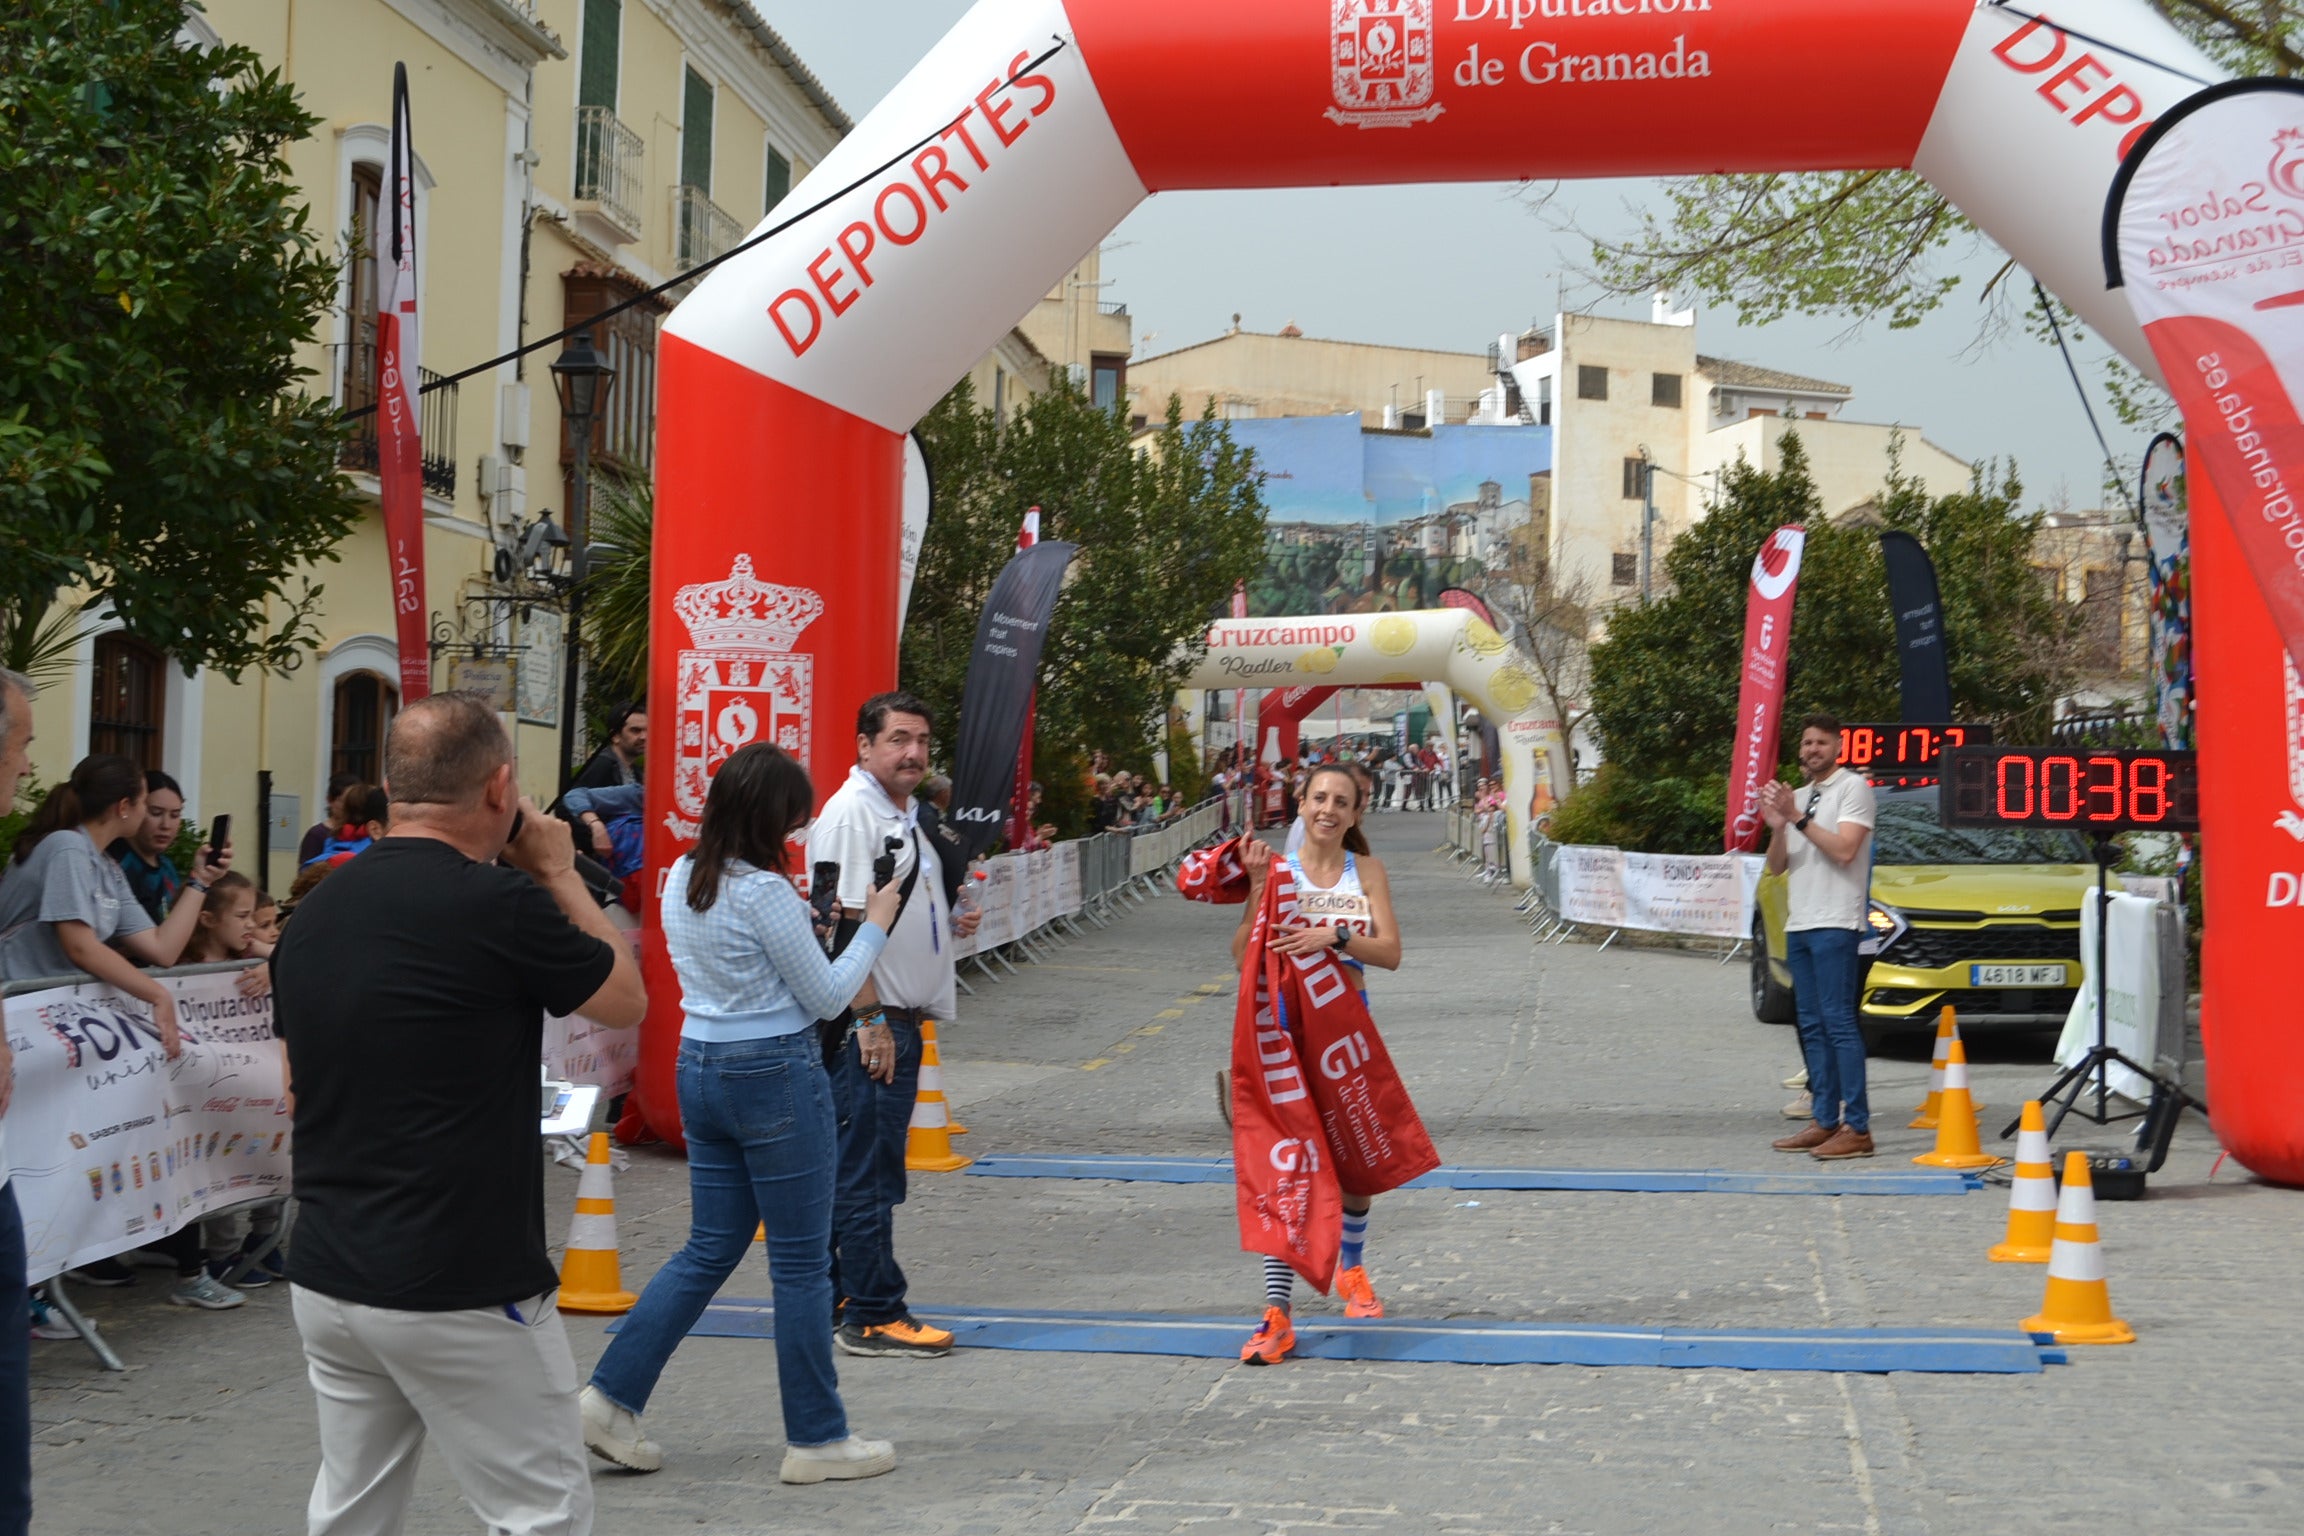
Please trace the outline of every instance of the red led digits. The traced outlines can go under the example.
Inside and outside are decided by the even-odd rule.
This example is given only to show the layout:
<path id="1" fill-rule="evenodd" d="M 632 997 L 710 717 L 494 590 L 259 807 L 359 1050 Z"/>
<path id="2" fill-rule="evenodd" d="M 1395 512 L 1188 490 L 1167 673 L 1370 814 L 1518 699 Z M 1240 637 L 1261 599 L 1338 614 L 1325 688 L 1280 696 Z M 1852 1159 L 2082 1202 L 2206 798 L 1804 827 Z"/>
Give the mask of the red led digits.
<path id="1" fill-rule="evenodd" d="M 2108 750 L 2081 754 L 2044 749 L 1959 744 L 1946 731 L 1942 745 L 1947 792 L 1939 798 L 1939 816 L 1947 827 L 2038 826 L 2085 826 L 2098 834 L 2133 828 L 2170 832 L 2198 831 L 2197 793 L 2193 786 L 2194 753 L 2176 750 Z"/>
<path id="2" fill-rule="evenodd" d="M 2040 794 L 2039 811 L 2043 817 L 2056 822 L 2076 820 L 2080 813 L 2079 783 L 2080 771 L 2077 759 L 2069 756 L 2053 756 L 2041 760 L 2039 767 Z"/>
<path id="3" fill-rule="evenodd" d="M 2028 757 L 2010 755 L 1999 759 L 1997 781 L 1997 816 L 2004 820 L 2028 820 L 2034 815 L 2034 795 L 2035 763 Z M 2012 769 L 2020 782 L 2020 799 L 2011 798 Z"/>
<path id="4" fill-rule="evenodd" d="M 2128 777 L 2128 819 L 2148 825 L 2164 821 L 2168 814 L 2168 763 L 2157 758 L 2139 757 L 2130 761 Z"/>

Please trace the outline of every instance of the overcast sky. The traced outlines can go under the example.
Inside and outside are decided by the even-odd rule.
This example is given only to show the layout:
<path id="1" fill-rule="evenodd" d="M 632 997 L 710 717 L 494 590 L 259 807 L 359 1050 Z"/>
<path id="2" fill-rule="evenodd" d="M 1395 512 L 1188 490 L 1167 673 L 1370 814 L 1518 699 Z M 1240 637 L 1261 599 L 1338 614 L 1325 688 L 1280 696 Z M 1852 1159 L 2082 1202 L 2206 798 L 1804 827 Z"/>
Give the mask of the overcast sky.
<path id="1" fill-rule="evenodd" d="M 1473 352 L 1562 308 L 1645 318 L 1646 301 L 1600 300 L 1573 278 L 1586 253 L 1552 229 L 1564 211 L 1585 228 L 1621 228 L 1625 201 L 1643 197 L 1646 183 L 1567 183 L 1547 219 L 1531 212 L 1521 188 L 1488 184 L 1161 195 L 1140 206 L 1106 242 L 1106 299 L 1129 304 L 1142 356 L 1220 335 L 1236 311 L 1247 329 L 1273 332 L 1292 320 L 1311 336 Z M 1727 312 L 1698 311 L 1700 351 L 1851 385 L 1850 419 L 1904 424 L 1962 459 L 2015 458 L 2033 505 L 2101 505 L 2101 457 L 2058 354 L 2017 334 L 1980 348 L 1972 281 L 1926 324 L 1903 332 L 1872 324 L 1848 340 L 1844 320 L 1797 319 L 1744 329 Z M 853 117 L 859 120 L 969 7 L 969 0 L 881 0 L 832 6 L 820 0 L 753 0 Z M 2121 429 L 2098 395 L 2097 410 L 2116 452 L 2134 459 L 2143 436 Z M 1999 265 L 1997 252 L 1981 252 L 1963 263 L 1979 279 Z M 2093 390 L 2099 349 L 2086 348 L 2080 362 Z"/>

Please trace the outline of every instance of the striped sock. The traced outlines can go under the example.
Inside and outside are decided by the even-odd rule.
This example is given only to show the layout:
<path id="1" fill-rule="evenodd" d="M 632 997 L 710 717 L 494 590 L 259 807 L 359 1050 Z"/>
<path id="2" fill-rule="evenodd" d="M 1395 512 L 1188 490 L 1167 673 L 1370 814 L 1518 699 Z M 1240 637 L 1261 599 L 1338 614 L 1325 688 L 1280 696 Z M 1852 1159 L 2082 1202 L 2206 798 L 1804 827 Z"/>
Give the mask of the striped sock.
<path id="1" fill-rule="evenodd" d="M 1339 1260 L 1340 1268 L 1347 1269 L 1361 1266 L 1364 1261 L 1364 1249 L 1370 1212 L 1355 1213 L 1348 1210 L 1342 1214 L 1342 1233 Z"/>
<path id="2" fill-rule="evenodd" d="M 1278 1258 L 1266 1256 L 1264 1260 L 1265 1289 L 1267 1304 L 1287 1310 L 1291 1307 L 1294 1278 L 1294 1272 L 1288 1264 Z"/>

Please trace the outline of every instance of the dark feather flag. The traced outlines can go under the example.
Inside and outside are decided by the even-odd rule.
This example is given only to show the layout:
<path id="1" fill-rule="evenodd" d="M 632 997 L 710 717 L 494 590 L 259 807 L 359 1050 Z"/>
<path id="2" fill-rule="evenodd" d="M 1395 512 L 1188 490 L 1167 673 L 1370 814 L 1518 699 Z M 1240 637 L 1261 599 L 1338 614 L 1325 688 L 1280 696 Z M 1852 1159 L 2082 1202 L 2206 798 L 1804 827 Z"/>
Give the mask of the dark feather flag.
<path id="1" fill-rule="evenodd" d="M 1046 630 L 1076 544 L 1045 539 L 1016 554 L 999 574 L 980 619 L 965 686 L 955 760 L 951 823 L 972 859 L 1000 837 L 1013 796 L 1014 780 Z"/>
<path id="2" fill-rule="evenodd" d="M 1891 530 L 1880 535 L 1901 671 L 1901 719 L 1906 722 L 1940 722 L 1954 719 L 1939 589 L 1931 560 L 1916 539 L 1906 533 Z"/>

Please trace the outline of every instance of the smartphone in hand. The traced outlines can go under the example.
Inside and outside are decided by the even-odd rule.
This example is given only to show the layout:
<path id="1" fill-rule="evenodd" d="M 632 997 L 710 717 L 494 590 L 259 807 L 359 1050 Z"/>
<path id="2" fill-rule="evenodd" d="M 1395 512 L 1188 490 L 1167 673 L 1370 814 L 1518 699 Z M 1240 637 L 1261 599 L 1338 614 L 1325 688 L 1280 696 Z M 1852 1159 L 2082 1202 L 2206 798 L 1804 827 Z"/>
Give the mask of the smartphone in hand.
<path id="1" fill-rule="evenodd" d="M 210 837 L 204 852 L 204 861 L 213 865 L 223 848 L 229 845 L 232 818 L 230 813 L 222 813 L 216 817 L 210 828 Z"/>

